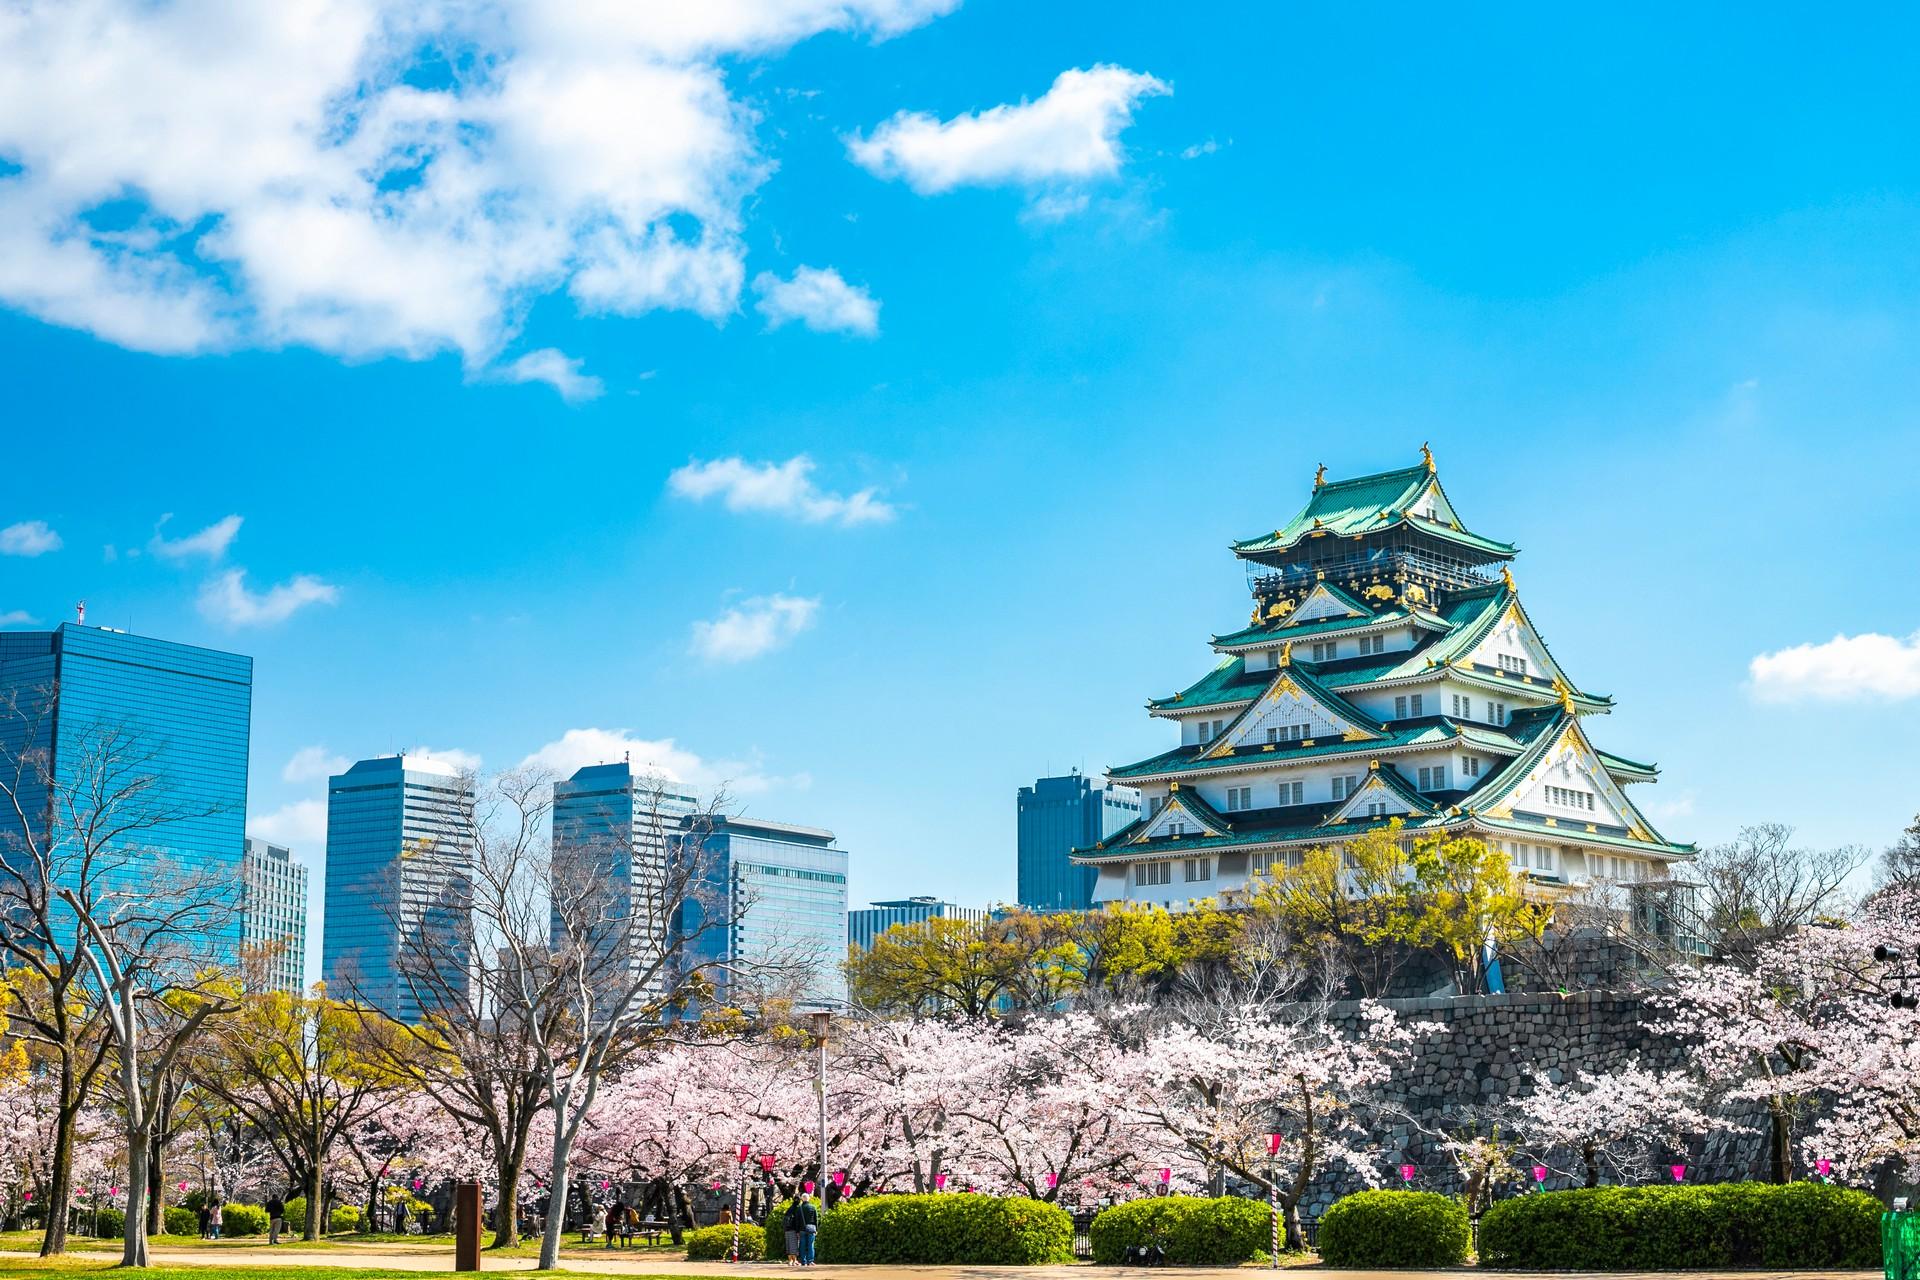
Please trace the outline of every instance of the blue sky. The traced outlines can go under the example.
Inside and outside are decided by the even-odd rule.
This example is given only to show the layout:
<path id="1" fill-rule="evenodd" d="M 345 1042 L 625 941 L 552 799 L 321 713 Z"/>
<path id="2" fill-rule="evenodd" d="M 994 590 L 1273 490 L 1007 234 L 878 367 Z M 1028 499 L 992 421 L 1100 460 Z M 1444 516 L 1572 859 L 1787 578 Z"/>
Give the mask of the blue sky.
<path id="1" fill-rule="evenodd" d="M 1012 895 L 1014 789 L 1043 772 L 1130 762 L 1170 740 L 1141 707 L 1207 668 L 1206 636 L 1244 618 L 1246 589 L 1226 542 L 1273 528 L 1303 503 L 1317 462 L 1337 477 L 1410 463 L 1427 440 L 1468 524 L 1523 548 L 1514 571 L 1532 615 L 1580 683 L 1619 700 L 1596 740 L 1666 771 L 1646 804 L 1671 838 L 1713 843 L 1751 821 L 1791 822 L 1809 843 L 1885 845 L 1920 807 L 1909 718 L 1920 683 L 1911 569 L 1920 431 L 1920 206 L 1911 12 L 1872 10 L 1835 25 L 1749 6 L 1548 11 L 1231 7 L 1175 18 L 1164 6 L 883 0 L 592 8 L 564 20 L 504 2 L 409 24 L 366 0 L 303 0 L 238 19 L 218 4 L 135 6 L 109 39 L 110 0 L 0 17 L 0 356 L 8 457 L 0 490 L 0 616 L 19 626 L 72 616 L 255 655 L 252 823 L 321 864 L 314 822 L 327 763 L 416 745 L 472 754 L 490 768 L 611 749 L 615 738 L 759 815 L 831 826 L 853 854 L 853 900 L 929 892 L 973 903 Z"/>

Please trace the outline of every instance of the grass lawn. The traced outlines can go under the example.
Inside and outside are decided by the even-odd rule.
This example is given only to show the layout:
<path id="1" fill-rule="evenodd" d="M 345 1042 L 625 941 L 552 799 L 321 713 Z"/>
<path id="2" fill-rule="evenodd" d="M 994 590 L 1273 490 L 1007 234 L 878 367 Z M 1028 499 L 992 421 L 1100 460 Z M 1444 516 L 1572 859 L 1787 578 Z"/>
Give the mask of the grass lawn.
<path id="1" fill-rule="evenodd" d="M 204 1267 L 162 1266 L 129 1273 L 145 1280 L 421 1280 L 425 1273 L 384 1268 L 360 1268 L 325 1266 Z M 0 1259 L 0 1275 L 15 1274 L 35 1280 L 108 1280 L 113 1273 L 110 1261 L 65 1259 Z M 564 1271 L 516 1272 L 514 1276 L 574 1277 L 583 1274 Z M 654 1277 L 650 1280 L 678 1280 L 683 1278 Z M 645 1277 L 625 1278 L 621 1280 L 649 1280 Z"/>
<path id="2" fill-rule="evenodd" d="M 408 1252 L 453 1251 L 453 1235 L 404 1235 L 388 1233 L 334 1235 L 310 1242 L 285 1233 L 279 1248 L 302 1252 L 323 1251 L 350 1254 L 358 1249 L 404 1250 Z M 610 1257 L 616 1255 L 683 1259 L 685 1246 L 674 1247 L 669 1236 L 663 1235 L 659 1244 L 650 1246 L 638 1241 L 632 1247 L 607 1250 L 601 1242 L 581 1245 L 576 1231 L 562 1237 L 562 1257 Z M 267 1248 L 266 1235 L 209 1239 L 192 1236 L 157 1235 L 149 1238 L 152 1249 L 207 1251 Z M 70 1234 L 68 1242 L 69 1255 L 118 1257 L 123 1242 Z M 40 1231 L 0 1232 L 0 1252 L 34 1252 L 40 1247 Z M 486 1249 L 492 1256 L 529 1258 L 539 1256 L 540 1242 L 536 1237 L 505 1249 Z"/>

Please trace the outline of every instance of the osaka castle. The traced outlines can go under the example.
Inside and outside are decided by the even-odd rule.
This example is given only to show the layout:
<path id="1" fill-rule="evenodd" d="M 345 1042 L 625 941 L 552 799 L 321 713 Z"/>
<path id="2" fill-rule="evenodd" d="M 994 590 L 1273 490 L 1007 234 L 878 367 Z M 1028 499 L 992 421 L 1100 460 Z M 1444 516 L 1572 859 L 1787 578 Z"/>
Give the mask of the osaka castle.
<path id="1" fill-rule="evenodd" d="M 1178 693 L 1148 701 L 1147 711 L 1178 729 L 1179 744 L 1149 759 L 1109 770 L 1111 783 L 1140 791 L 1142 818 L 1097 844 L 1075 850 L 1074 861 L 1098 868 L 1094 902 L 1141 901 L 1173 907 L 1245 888 L 1251 875 L 1299 864 L 1304 852 L 1400 821 L 1411 836 L 1433 833 L 1478 837 L 1500 849 L 1542 889 L 1666 880 L 1694 849 L 1662 838 L 1628 794 L 1630 787 L 1655 781 L 1657 769 L 1596 747 L 1587 726 L 1613 702 L 1580 687 L 1555 659 L 1531 620 L 1509 567 L 1517 549 L 1466 529 L 1423 446 L 1422 464 L 1335 482 L 1321 466 L 1306 506 L 1281 529 L 1231 545 L 1246 570 L 1254 604 L 1246 625 L 1211 638 L 1218 665 Z"/>

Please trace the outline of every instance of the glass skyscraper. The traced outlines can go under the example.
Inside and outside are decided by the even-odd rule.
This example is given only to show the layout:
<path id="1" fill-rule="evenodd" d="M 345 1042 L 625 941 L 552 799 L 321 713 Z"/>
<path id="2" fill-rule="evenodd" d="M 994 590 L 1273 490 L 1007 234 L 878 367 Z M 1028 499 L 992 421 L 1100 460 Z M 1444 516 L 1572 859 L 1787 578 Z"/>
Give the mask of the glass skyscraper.
<path id="1" fill-rule="evenodd" d="M 1091 907 L 1097 869 L 1072 865 L 1070 855 L 1074 848 L 1092 846 L 1138 819 L 1140 808 L 1137 792 L 1098 787 L 1077 772 L 1064 776 L 1038 779 L 1033 786 L 1019 788 L 1017 839 L 1017 899 L 1020 906 L 1037 911 L 1083 910 Z"/>
<path id="2" fill-rule="evenodd" d="M 95 888 L 128 894 L 153 893 L 168 866 L 233 894 L 201 936 L 208 944 L 208 959 L 229 965 L 238 961 L 252 679 L 252 658 L 105 628 L 66 623 L 51 631 L 0 631 L 0 740 L 9 758 L 23 750 L 44 750 L 56 789 L 76 784 L 107 755 L 117 756 L 123 784 L 136 778 L 152 780 L 133 802 L 148 807 L 156 821 L 131 828 L 109 848 L 117 863 Z M 45 791 L 23 797 L 37 837 L 46 840 L 52 821 Z M 24 833 L 0 818 L 0 846 L 21 839 Z"/>
<path id="3" fill-rule="evenodd" d="M 245 841 L 243 905 L 243 943 L 263 959 L 265 989 L 298 993 L 303 992 L 307 933 L 308 867 L 292 858 L 290 849 L 251 836 Z"/>
<path id="4" fill-rule="evenodd" d="M 436 951 L 443 948 L 437 987 L 452 996 L 471 998 L 470 931 L 464 918 L 471 877 L 470 788 L 451 767 L 424 757 L 390 756 L 360 761 L 329 781 L 322 975 L 331 997 L 365 1003 L 404 1021 L 417 1021 L 422 1011 L 416 990 L 404 978 L 400 967 L 402 938 L 432 937 Z"/>
<path id="5" fill-rule="evenodd" d="M 874 902 L 867 908 L 848 912 L 848 940 L 850 946 L 869 950 L 878 936 L 896 925 L 921 923 L 934 918 L 944 918 L 975 922 L 985 921 L 990 913 L 985 908 L 966 908 L 928 896 L 898 900 Z"/>
<path id="6" fill-rule="evenodd" d="M 672 790 L 650 778 L 635 776 L 628 762 L 583 766 L 569 780 L 555 782 L 551 836 L 556 860 L 567 859 L 576 874 L 587 874 L 614 891 L 625 917 L 633 922 L 619 941 L 628 947 L 627 972 L 636 979 L 660 955 L 666 940 L 664 895 L 668 836 L 699 808 L 695 797 Z M 552 911 L 552 943 L 557 948 L 565 944 L 561 903 L 555 902 Z M 665 988 L 665 974 L 653 986 L 657 992 Z"/>
<path id="7" fill-rule="evenodd" d="M 689 938 L 684 955 L 687 964 L 708 964 L 722 1002 L 748 1001 L 764 986 L 783 988 L 802 1004 L 844 1005 L 846 999 L 845 962 L 847 950 L 847 852 L 837 847 L 831 831 L 783 823 L 719 817 L 689 819 L 673 842 L 674 856 L 698 856 L 708 903 L 687 905 L 680 925 Z M 713 910 L 723 914 L 718 926 L 698 932 Z"/>

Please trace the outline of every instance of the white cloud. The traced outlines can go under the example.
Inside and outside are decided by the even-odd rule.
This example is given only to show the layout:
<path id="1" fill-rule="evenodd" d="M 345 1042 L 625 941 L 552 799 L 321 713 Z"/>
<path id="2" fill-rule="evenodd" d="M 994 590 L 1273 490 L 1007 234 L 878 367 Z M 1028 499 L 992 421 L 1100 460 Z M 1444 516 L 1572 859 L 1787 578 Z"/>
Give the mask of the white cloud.
<path id="1" fill-rule="evenodd" d="M 1697 796 L 1695 791 L 1689 788 L 1669 797 L 1651 802 L 1643 806 L 1652 816 L 1663 820 L 1693 816 L 1696 808 Z"/>
<path id="2" fill-rule="evenodd" d="M 59 534 L 42 521 L 35 520 L 15 523 L 0 530 L 0 554 L 28 557 L 34 557 L 60 549 L 63 543 Z"/>
<path id="3" fill-rule="evenodd" d="M 1753 693 L 1764 701 L 1779 702 L 1799 700 L 1905 699 L 1920 696 L 1920 632 L 1903 639 L 1871 632 L 1855 636 L 1838 635 L 1822 644 L 1804 644 L 1757 656 L 1749 663 Z"/>
<path id="4" fill-rule="evenodd" d="M 327 806 L 325 800 L 308 799 L 293 802 L 271 812 L 249 820 L 247 824 L 248 834 L 296 850 L 325 849 L 327 822 Z"/>
<path id="5" fill-rule="evenodd" d="M 386 0 L 194 0 L 23 0 L 0 7 L 0 154 L 18 168 L 0 182 L 0 302 L 133 348 L 171 353 L 295 344 L 344 355 L 460 353 L 471 370 L 490 366 L 538 298 L 563 292 L 590 313 L 682 308 L 721 321 L 736 308 L 743 275 L 747 198 L 773 166 L 759 148 L 756 111 L 733 94 L 729 79 L 743 61 L 832 29 L 889 37 L 948 13 L 959 0 L 723 0 L 713 3 L 518 0 L 406 6 Z"/>
<path id="6" fill-rule="evenodd" d="M 410 766 L 438 767 L 454 774 L 478 773 L 482 764 L 482 757 L 476 753 L 454 748 L 435 748 L 424 746 L 410 747 L 402 753 Z"/>
<path id="7" fill-rule="evenodd" d="M 795 517 L 809 523 L 836 523 L 846 526 L 891 521 L 895 508 L 877 497 L 873 487 L 845 496 L 820 490 L 810 478 L 816 464 L 803 453 L 783 463 L 750 463 L 737 456 L 707 461 L 695 460 L 669 474 L 669 490 L 677 496 L 698 501 L 721 494 L 725 507 L 734 512 L 764 512 Z"/>
<path id="8" fill-rule="evenodd" d="M 864 287 L 849 285 L 836 270 L 800 266 L 790 279 L 783 280 L 767 271 L 754 279 L 754 288 L 759 297 L 757 308 L 767 319 L 769 328 L 776 328 L 796 320 L 815 332 L 844 332 L 870 337 L 877 335 L 879 304 Z"/>
<path id="9" fill-rule="evenodd" d="M 217 561 L 223 557 L 240 530 L 243 518 L 236 514 L 231 514 L 188 536 L 170 540 L 162 536 L 162 530 L 173 517 L 168 513 L 162 516 L 149 543 L 149 548 L 153 554 L 172 561 L 199 556 L 209 561 Z"/>
<path id="10" fill-rule="evenodd" d="M 0 627 L 29 626 L 35 622 L 35 617 L 22 610 L 12 610 L 10 611 L 0 612 Z"/>
<path id="11" fill-rule="evenodd" d="M 866 136 L 846 140 L 853 161 L 880 177 L 901 178 L 922 194 L 940 193 L 965 185 L 1037 185 L 1081 182 L 1117 174 L 1125 157 L 1118 140 L 1141 97 L 1171 93 L 1171 86 L 1155 77 L 1111 65 L 1063 71 L 1043 97 L 942 121 L 926 113 L 900 112 Z"/>
<path id="12" fill-rule="evenodd" d="M 821 603 L 818 598 L 804 598 L 775 593 L 770 596 L 751 598 L 721 614 L 717 619 L 693 623 L 692 649 L 697 654 L 713 662 L 734 663 L 749 660 L 781 647 L 812 625 Z"/>
<path id="13" fill-rule="evenodd" d="M 521 761 L 521 767 L 540 767 L 563 779 L 584 766 L 627 760 L 638 777 L 656 776 L 664 781 L 684 785 L 710 796 L 722 788 L 734 795 L 758 793 L 776 788 L 803 789 L 811 784 L 811 777 L 804 773 L 784 777 L 768 774 L 757 761 L 709 760 L 681 746 L 672 738 L 654 740 L 632 737 L 627 729 L 581 728 L 566 731 L 561 738 L 547 744 Z"/>
<path id="14" fill-rule="evenodd" d="M 583 372 L 583 361 L 566 355 L 557 349 L 543 348 L 525 354 L 499 368 L 496 375 L 500 380 L 517 383 L 540 382 L 551 385 L 567 403 L 578 403 L 597 398 L 605 392 L 601 378 Z"/>
<path id="15" fill-rule="evenodd" d="M 229 626 L 252 626 L 279 623 L 309 604 L 334 604 L 338 601 L 339 589 L 310 575 L 300 574 L 261 593 L 252 592 L 245 584 L 245 569 L 234 568 L 210 579 L 201 589 L 197 603 L 203 615 Z"/>
<path id="16" fill-rule="evenodd" d="M 343 756 L 328 751 L 322 746 L 314 745 L 300 748 L 282 769 L 282 780 L 293 782 L 319 781 L 344 772 L 352 763 Z"/>

